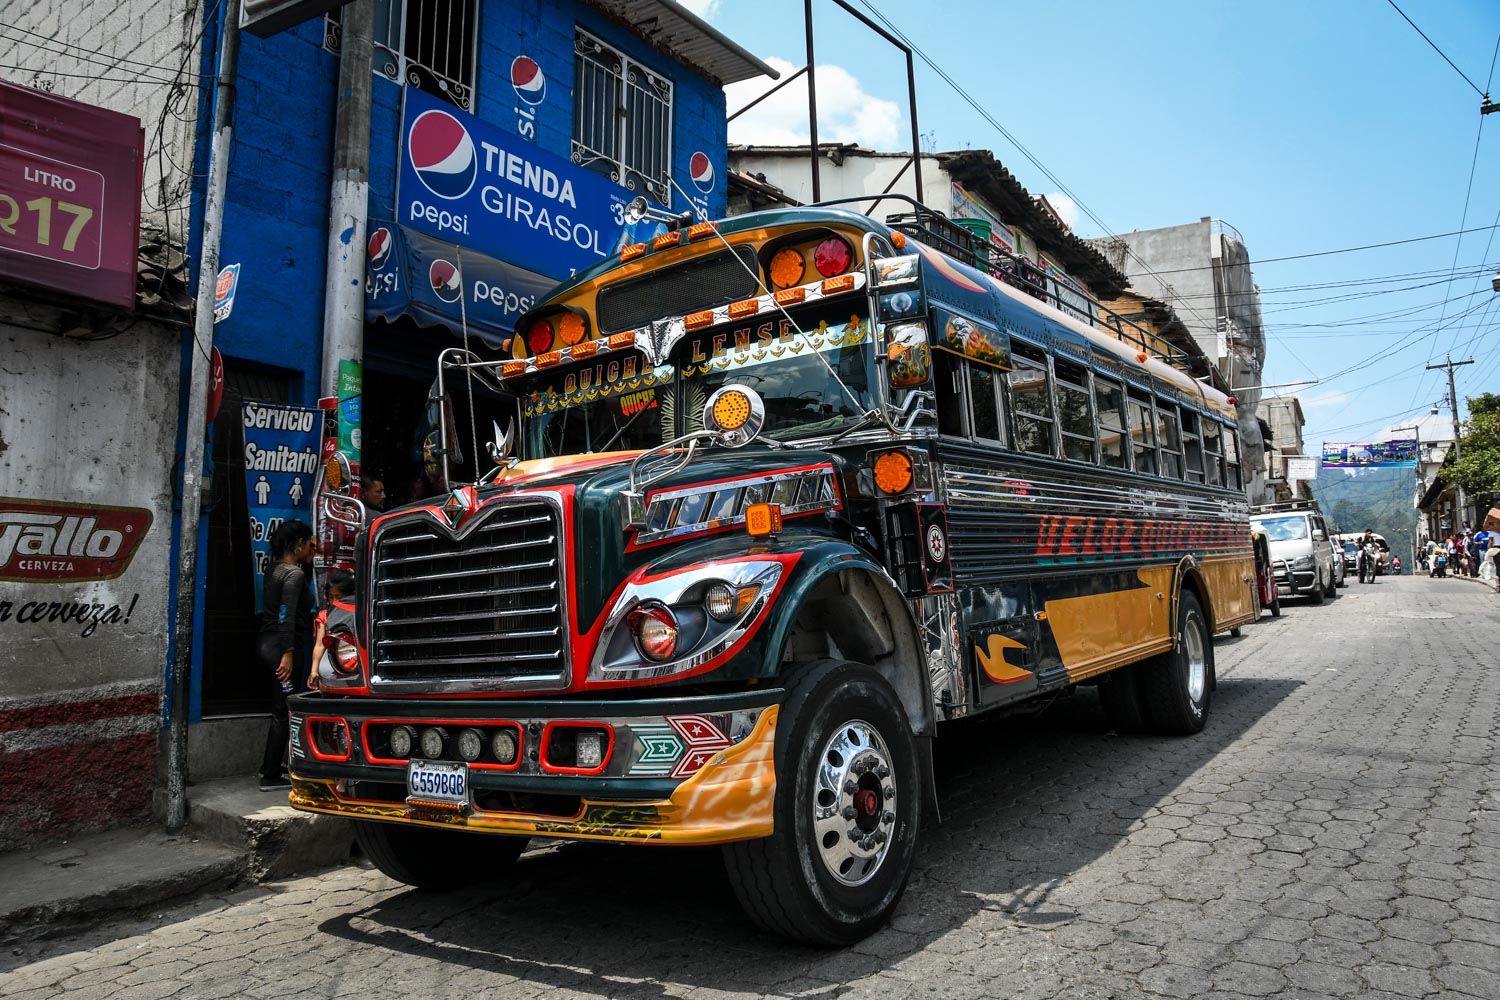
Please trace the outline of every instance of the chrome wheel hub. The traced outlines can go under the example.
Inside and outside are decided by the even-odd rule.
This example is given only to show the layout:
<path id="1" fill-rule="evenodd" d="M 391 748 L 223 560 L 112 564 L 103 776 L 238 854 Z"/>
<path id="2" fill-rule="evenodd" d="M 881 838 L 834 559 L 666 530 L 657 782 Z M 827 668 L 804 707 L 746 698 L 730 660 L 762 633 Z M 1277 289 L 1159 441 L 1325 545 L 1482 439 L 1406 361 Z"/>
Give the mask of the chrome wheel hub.
<path id="1" fill-rule="evenodd" d="M 1198 619 L 1190 616 L 1185 625 L 1182 641 L 1187 663 L 1187 685 L 1189 697 L 1195 704 L 1201 702 L 1205 694 L 1207 681 L 1207 670 L 1203 629 Z"/>
<path id="2" fill-rule="evenodd" d="M 897 812 L 897 779 L 889 751 L 877 730 L 866 722 L 855 720 L 842 725 L 828 738 L 816 759 L 817 773 L 811 792 L 814 837 L 821 860 L 830 875 L 847 886 L 859 886 L 872 878 L 889 852 Z"/>

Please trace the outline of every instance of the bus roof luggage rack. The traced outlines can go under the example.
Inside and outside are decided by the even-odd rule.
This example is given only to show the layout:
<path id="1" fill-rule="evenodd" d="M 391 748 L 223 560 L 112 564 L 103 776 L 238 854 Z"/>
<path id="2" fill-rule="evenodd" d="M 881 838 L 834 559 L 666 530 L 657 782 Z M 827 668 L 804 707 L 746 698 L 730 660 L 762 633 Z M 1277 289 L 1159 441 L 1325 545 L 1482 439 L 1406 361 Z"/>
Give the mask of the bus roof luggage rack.
<path id="1" fill-rule="evenodd" d="M 1321 514 L 1321 510 L 1316 500 L 1302 499 L 1284 501 L 1253 505 L 1249 508 L 1252 515 L 1258 514 L 1303 511 L 1309 511 Z"/>

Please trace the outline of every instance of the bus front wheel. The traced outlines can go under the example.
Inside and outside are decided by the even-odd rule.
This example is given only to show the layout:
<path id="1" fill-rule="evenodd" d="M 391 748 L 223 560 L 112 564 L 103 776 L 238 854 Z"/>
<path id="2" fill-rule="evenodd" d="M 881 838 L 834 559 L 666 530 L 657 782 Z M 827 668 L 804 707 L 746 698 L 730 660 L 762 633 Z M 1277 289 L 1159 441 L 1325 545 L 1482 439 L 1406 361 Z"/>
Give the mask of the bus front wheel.
<path id="1" fill-rule="evenodd" d="M 746 914 L 762 928 L 790 939 L 818 945 L 847 945 L 868 936 L 890 916 L 905 889 L 914 860 L 923 792 L 915 742 L 906 713 L 888 682 L 872 668 L 852 663 L 821 661 L 800 667 L 789 684 L 779 717 L 775 747 L 777 781 L 774 810 L 774 833 L 769 837 L 726 845 L 724 852 L 729 879 Z"/>
<path id="2" fill-rule="evenodd" d="M 1143 664 L 1145 701 L 1152 721 L 1159 732 L 1177 735 L 1197 734 L 1204 727 L 1211 698 L 1213 667 L 1213 648 L 1210 632 L 1197 597 L 1185 589 L 1178 599 L 1176 641 L 1173 649 Z"/>

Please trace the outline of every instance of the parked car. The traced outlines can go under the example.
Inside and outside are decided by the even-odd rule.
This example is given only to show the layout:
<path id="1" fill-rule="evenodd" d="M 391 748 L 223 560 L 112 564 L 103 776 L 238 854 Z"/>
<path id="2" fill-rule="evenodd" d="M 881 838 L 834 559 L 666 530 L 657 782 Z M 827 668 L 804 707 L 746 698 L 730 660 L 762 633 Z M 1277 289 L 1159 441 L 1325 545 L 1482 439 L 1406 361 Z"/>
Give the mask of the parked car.
<path id="1" fill-rule="evenodd" d="M 1335 588 L 1343 588 L 1346 584 L 1346 566 L 1343 552 L 1335 537 L 1328 537 L 1327 542 L 1330 549 L 1330 560 L 1333 572 L 1333 580 Z"/>
<path id="2" fill-rule="evenodd" d="M 1357 573 L 1359 547 L 1353 540 L 1345 540 L 1341 542 L 1342 552 L 1342 560 L 1346 575 Z"/>
<path id="3" fill-rule="evenodd" d="M 1316 509 L 1294 509 L 1285 511 L 1273 510 L 1253 514 L 1250 520 L 1253 528 L 1266 532 L 1279 596 L 1306 596 L 1315 604 L 1321 604 L 1325 597 L 1336 596 L 1336 581 L 1334 567 L 1334 550 L 1322 515 Z"/>

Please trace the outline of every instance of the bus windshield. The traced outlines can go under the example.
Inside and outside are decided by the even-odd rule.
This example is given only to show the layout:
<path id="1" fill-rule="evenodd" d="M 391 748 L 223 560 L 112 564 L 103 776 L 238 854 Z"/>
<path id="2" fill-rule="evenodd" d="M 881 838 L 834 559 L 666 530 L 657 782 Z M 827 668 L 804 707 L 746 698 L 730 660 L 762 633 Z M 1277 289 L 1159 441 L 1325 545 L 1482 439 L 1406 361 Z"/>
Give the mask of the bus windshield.
<path id="1" fill-rule="evenodd" d="M 708 396 L 727 383 L 742 384 L 756 391 L 766 404 L 763 436 L 778 441 L 832 434 L 858 421 L 874 404 L 868 321 L 850 315 L 842 325 L 786 323 L 774 334 L 772 323 L 762 323 L 765 333 L 732 330 L 706 334 L 680 345 L 674 352 L 678 364 L 648 368 L 638 353 L 541 378 L 521 392 L 526 458 L 647 449 L 702 427 L 702 412 Z"/>

